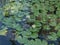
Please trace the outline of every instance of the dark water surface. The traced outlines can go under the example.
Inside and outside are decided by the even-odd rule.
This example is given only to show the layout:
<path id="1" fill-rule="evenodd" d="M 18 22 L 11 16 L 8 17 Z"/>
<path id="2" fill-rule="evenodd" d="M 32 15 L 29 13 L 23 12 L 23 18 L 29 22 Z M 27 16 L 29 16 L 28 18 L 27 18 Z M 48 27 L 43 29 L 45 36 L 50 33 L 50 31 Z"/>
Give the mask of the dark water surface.
<path id="1" fill-rule="evenodd" d="M 0 45 L 21 45 L 16 41 L 11 41 L 5 36 L 0 35 Z"/>

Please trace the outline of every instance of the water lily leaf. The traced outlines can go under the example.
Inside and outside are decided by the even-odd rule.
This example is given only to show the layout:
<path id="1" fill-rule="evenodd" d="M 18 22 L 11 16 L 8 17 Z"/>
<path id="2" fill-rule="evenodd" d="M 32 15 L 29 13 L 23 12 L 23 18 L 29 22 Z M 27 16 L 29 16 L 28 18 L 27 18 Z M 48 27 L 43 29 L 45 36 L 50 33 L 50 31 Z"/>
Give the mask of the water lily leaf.
<path id="1" fill-rule="evenodd" d="M 53 32 L 49 33 L 52 35 L 48 35 L 48 39 L 50 40 L 54 40 L 52 41 L 57 40 L 57 34 Z"/>
<path id="2" fill-rule="evenodd" d="M 23 38 L 20 36 L 19 35 L 16 39 L 19 43 L 23 44 L 28 42 L 28 39 L 24 37 Z"/>
<path id="3" fill-rule="evenodd" d="M 34 33 L 29 37 L 36 38 L 38 37 L 38 34 L 37 33 Z"/>

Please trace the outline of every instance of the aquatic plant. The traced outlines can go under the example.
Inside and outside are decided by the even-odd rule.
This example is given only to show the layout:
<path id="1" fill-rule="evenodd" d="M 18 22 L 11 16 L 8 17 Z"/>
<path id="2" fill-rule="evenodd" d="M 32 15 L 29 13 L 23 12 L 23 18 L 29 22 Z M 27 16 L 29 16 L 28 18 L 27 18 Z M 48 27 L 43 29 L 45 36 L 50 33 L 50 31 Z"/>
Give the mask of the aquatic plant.
<path id="1" fill-rule="evenodd" d="M 4 35 L 10 39 L 11 40 L 17 41 L 16 40 L 22 45 L 60 45 L 59 43 L 60 43 L 58 40 L 58 37 L 60 40 L 60 1 L 58 0 L 9 0 L 7 3 L 0 8 L 0 23 L 1 21 L 0 26 L 0 30 L 1 34 L 0 35 Z"/>

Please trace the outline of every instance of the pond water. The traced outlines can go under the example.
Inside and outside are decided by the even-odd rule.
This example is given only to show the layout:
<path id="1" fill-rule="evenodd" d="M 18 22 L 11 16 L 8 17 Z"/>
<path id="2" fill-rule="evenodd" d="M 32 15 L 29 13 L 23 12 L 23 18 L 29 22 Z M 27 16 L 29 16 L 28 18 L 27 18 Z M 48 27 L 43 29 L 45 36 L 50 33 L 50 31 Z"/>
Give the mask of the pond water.
<path id="1" fill-rule="evenodd" d="M 0 35 L 0 45 L 12 45 L 12 44 L 7 37 Z"/>
<path id="2" fill-rule="evenodd" d="M 0 45 L 21 45 L 23 44 L 21 44 L 16 41 L 14 41 L 14 43 L 11 41 L 5 36 L 0 35 Z M 14 44 L 12 44 L 12 43 L 13 43 Z"/>

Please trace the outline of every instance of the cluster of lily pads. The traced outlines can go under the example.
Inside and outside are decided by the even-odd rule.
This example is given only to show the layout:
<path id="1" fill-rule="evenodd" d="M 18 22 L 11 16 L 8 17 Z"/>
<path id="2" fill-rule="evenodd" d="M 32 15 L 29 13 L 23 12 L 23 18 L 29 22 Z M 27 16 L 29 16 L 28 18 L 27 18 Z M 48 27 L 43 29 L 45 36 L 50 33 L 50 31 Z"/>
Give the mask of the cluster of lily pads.
<path id="1" fill-rule="evenodd" d="M 60 0 L 10 0 L 9 2 L 2 6 L 4 7 L 0 8 L 0 29 L 1 31 L 0 32 L 2 31 L 2 33 L 3 35 L 4 31 L 1 30 L 4 30 L 5 28 L 6 31 L 4 32 L 8 33 L 6 34 L 5 34 L 9 39 L 16 40 L 22 45 L 60 45 Z"/>

